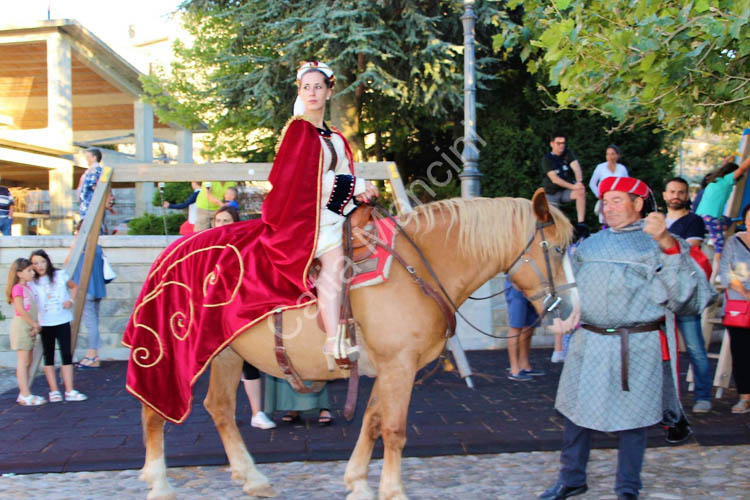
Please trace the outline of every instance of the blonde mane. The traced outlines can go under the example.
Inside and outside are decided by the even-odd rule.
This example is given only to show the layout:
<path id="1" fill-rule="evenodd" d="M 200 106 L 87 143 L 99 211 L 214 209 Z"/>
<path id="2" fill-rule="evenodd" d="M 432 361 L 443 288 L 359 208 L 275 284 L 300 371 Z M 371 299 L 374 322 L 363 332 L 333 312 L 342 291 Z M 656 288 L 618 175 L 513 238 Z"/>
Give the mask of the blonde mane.
<path id="1" fill-rule="evenodd" d="M 521 198 L 473 198 L 469 199 L 453 198 L 430 203 L 419 207 L 401 218 L 404 224 L 412 225 L 416 234 L 428 232 L 435 228 L 439 217 L 448 219 L 448 226 L 444 228 L 446 244 L 450 241 L 458 243 L 459 252 L 473 259 L 506 261 L 516 256 L 519 246 L 526 243 L 534 232 L 536 220 L 530 200 Z M 557 243 L 561 246 L 568 246 L 572 236 L 572 227 L 564 215 L 555 207 L 550 207 L 555 225 Z M 457 235 L 453 230 L 457 225 Z"/>

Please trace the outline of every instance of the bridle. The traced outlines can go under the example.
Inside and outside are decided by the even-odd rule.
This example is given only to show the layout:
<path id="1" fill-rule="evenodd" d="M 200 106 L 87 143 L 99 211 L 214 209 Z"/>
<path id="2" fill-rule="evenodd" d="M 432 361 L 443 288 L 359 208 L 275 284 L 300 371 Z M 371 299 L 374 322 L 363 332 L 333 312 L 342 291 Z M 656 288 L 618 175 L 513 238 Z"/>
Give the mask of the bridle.
<path id="1" fill-rule="evenodd" d="M 525 264 L 530 265 L 535 272 L 543 289 L 538 293 L 528 298 L 531 302 L 542 299 L 544 308 L 533 327 L 541 323 L 545 316 L 556 309 L 562 300 L 557 292 L 577 287 L 575 282 L 567 282 L 556 287 L 552 272 L 549 243 L 544 236 L 544 228 L 555 225 L 552 221 L 542 222 L 537 220 L 535 230 L 521 252 L 513 261 L 506 274 L 510 278 Z M 439 279 L 425 256 L 417 245 L 398 222 L 383 206 L 376 202 L 370 202 L 381 215 L 395 224 L 399 231 L 415 250 L 452 309 L 452 312 L 462 318 L 466 324 L 481 334 L 494 338 L 503 339 L 512 338 L 518 336 L 498 336 L 484 331 L 475 325 L 467 318 L 463 314 L 448 293 Z M 540 246 L 543 251 L 548 280 L 544 276 L 528 252 L 538 232 L 541 237 Z M 407 266 L 407 271 L 415 277 L 415 272 L 412 266 Z M 496 294 L 473 300 L 485 300 L 500 294 Z"/>
<path id="2" fill-rule="evenodd" d="M 513 262 L 506 273 L 509 280 L 524 264 L 528 264 L 536 274 L 542 287 L 541 291 L 527 298 L 531 302 L 542 299 L 543 309 L 536 322 L 533 326 L 537 326 L 544 318 L 549 313 L 555 310 L 559 305 L 563 298 L 557 293 L 577 287 L 576 281 L 569 282 L 556 286 L 552 271 L 550 253 L 550 245 L 545 236 L 544 232 L 544 228 L 555 224 L 550 221 L 545 222 L 537 221 L 535 230 L 529 239 L 526 245 L 519 256 Z M 530 256 L 528 252 L 538 232 L 541 238 L 539 244 L 543 252 L 548 280 L 544 277 L 536 263 Z"/>

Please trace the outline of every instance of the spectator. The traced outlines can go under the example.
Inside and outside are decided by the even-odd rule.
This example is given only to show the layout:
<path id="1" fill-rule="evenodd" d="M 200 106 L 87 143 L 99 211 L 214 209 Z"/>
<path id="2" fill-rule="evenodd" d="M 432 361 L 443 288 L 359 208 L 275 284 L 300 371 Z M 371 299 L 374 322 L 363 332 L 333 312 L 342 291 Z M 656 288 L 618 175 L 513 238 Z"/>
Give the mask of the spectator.
<path id="1" fill-rule="evenodd" d="M 209 228 L 215 212 L 221 207 L 225 192 L 227 188 L 235 186 L 236 182 L 203 182 L 199 193 L 196 199 L 196 214 L 195 231 L 198 231 Z"/>
<path id="2" fill-rule="evenodd" d="M 308 411 L 318 411 L 318 425 L 323 426 L 331 425 L 333 419 L 329 410 L 329 397 L 327 384 L 319 393 L 297 393 L 286 380 L 266 375 L 265 382 L 265 409 L 270 414 L 276 411 L 283 411 L 287 412 L 282 416 L 282 421 L 292 425 L 301 421 L 301 412 Z"/>
<path id="3" fill-rule="evenodd" d="M 538 317 L 537 313 L 531 304 L 507 277 L 505 285 L 509 324 L 509 330 L 507 342 L 507 347 L 510 366 L 509 379 L 516 381 L 530 381 L 535 376 L 545 375 L 544 371 L 532 369 L 529 360 L 529 351 L 532 337 Z"/>
<path id="4" fill-rule="evenodd" d="M 699 205 L 703 195 L 705 189 L 708 183 L 708 179 L 713 175 L 710 173 L 704 176 L 700 184 L 700 188 L 696 194 L 695 198 L 691 201 L 691 210 L 694 214 Z"/>
<path id="5" fill-rule="evenodd" d="M 713 174 L 709 178 L 699 204 L 696 210 L 696 214 L 702 217 L 709 232 L 715 250 L 713 268 L 718 269 L 719 260 L 724 246 L 724 231 L 726 227 L 722 224 L 721 219 L 735 183 L 750 167 L 750 155 L 745 159 L 739 167 L 731 161 L 733 156 L 725 158 L 725 163 Z"/>
<path id="6" fill-rule="evenodd" d="M 0 232 L 2 235 L 9 236 L 11 235 L 11 231 L 14 203 L 14 199 L 8 188 L 4 186 L 0 186 Z"/>
<path id="7" fill-rule="evenodd" d="M 99 327 L 99 317 L 101 301 L 106 297 L 106 287 L 107 281 L 104 277 L 103 249 L 97 244 L 91 271 L 81 320 L 87 331 L 88 337 L 88 346 L 86 354 L 76 365 L 81 369 L 95 369 L 100 367 L 98 352 L 101 346 L 101 341 Z M 72 279 L 78 286 L 84 260 L 82 257 L 77 266 Z M 66 265 L 72 252 L 72 245 L 65 259 Z M 73 234 L 77 235 L 80 228 L 80 223 Z"/>
<path id="8" fill-rule="evenodd" d="M 181 203 L 170 203 L 165 201 L 162 206 L 166 209 L 176 209 L 174 210 L 188 208 L 188 216 L 186 221 L 180 226 L 179 233 L 181 235 L 185 235 L 193 233 L 195 230 L 195 225 L 197 218 L 197 206 L 196 201 L 201 189 L 201 183 L 194 181 L 191 184 L 194 190 L 188 198 Z"/>
<path id="9" fill-rule="evenodd" d="M 721 257 L 719 274 L 722 284 L 727 287 L 727 292 L 729 300 L 743 300 L 750 301 L 750 235 L 746 230 L 732 236 L 727 243 L 725 252 Z M 747 360 L 750 356 L 750 329 L 729 327 L 730 345 L 733 375 L 739 396 L 739 400 L 732 408 L 732 413 L 741 414 L 750 412 L 750 365 Z M 742 216 L 746 228 L 750 229 L 750 204 L 743 209 Z"/>
<path id="10" fill-rule="evenodd" d="M 37 309 L 32 290 L 27 286 L 34 278 L 34 272 L 31 262 L 24 258 L 18 258 L 11 264 L 6 287 L 6 299 L 8 303 L 14 305 L 15 314 L 10 324 L 10 341 L 11 349 L 17 351 L 17 364 L 16 373 L 19 390 L 17 403 L 23 406 L 35 406 L 47 403 L 44 398 L 31 394 L 30 390 L 29 367 L 31 362 L 34 343 L 41 328 L 37 320 Z"/>
<path id="11" fill-rule="evenodd" d="M 79 180 L 78 192 L 79 206 L 79 212 L 81 219 L 84 219 L 90 204 L 94 191 L 102 172 L 102 168 L 100 164 L 102 158 L 102 154 L 100 150 L 96 148 L 90 148 L 85 153 L 85 158 L 89 167 Z"/>
<path id="12" fill-rule="evenodd" d="M 234 187 L 229 187 L 225 192 L 224 197 L 224 201 L 223 206 L 230 206 L 234 208 L 239 212 L 239 205 L 237 201 L 238 195 L 238 190 Z"/>
<path id="13" fill-rule="evenodd" d="M 701 327 L 701 314 L 695 315 L 683 315 L 677 316 L 677 325 L 685 343 L 693 370 L 695 382 L 695 398 L 696 402 L 693 407 L 693 413 L 705 413 L 711 410 L 711 383 L 710 368 Z M 669 232 L 680 237 L 688 242 L 691 246 L 699 248 L 704 238 L 705 228 L 703 221 L 700 217 L 689 210 L 690 201 L 688 191 L 688 184 L 686 180 L 680 177 L 675 177 L 667 181 L 663 197 L 667 207 L 666 223 Z"/>
<path id="14" fill-rule="evenodd" d="M 603 217 L 600 211 L 599 190 L 599 183 L 604 179 L 608 177 L 627 177 L 628 173 L 627 168 L 618 162 L 620 157 L 620 150 L 616 145 L 612 144 L 607 146 L 605 153 L 606 161 L 597 165 L 590 179 L 589 186 L 597 200 L 594 210 L 599 218 L 600 223 L 603 223 Z"/>
<path id="15" fill-rule="evenodd" d="M 576 232 L 576 239 L 588 236 L 588 230 L 585 225 L 585 188 L 582 182 L 582 171 L 579 163 L 573 152 L 567 148 L 566 137 L 561 133 L 556 133 L 551 136 L 550 145 L 551 150 L 542 159 L 543 184 L 548 201 L 557 205 L 575 200 L 577 217 Z"/>
<path id="16" fill-rule="evenodd" d="M 251 426 L 265 430 L 275 428 L 276 424 L 266 416 L 266 415 L 261 409 L 261 391 L 260 374 L 256 367 L 243 360 L 242 377 L 244 388 L 251 406 L 252 417 L 251 418 Z M 237 210 L 230 206 L 225 206 L 218 210 L 214 216 L 213 227 L 219 227 L 234 223 L 239 222 L 239 216 Z"/>
<path id="17" fill-rule="evenodd" d="M 39 312 L 39 319 L 44 357 L 44 372 L 50 388 L 49 402 L 62 402 L 62 396 L 58 388 L 54 365 L 55 350 L 55 341 L 58 344 L 62 361 L 61 372 L 65 387 L 65 401 L 84 401 L 88 397 L 74 389 L 73 380 L 71 337 L 70 323 L 73 319 L 71 292 L 75 295 L 75 284 L 64 270 L 55 268 L 46 252 L 42 250 L 37 250 L 32 253 L 31 260 L 35 273 L 35 279 L 29 283 L 37 301 Z"/>

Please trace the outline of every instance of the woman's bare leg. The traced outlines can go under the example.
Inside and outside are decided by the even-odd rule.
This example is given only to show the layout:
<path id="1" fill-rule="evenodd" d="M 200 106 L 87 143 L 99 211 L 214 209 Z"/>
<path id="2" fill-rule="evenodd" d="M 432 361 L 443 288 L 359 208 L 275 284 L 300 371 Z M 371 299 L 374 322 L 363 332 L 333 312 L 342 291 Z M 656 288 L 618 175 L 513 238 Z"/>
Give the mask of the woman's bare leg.
<path id="1" fill-rule="evenodd" d="M 321 271 L 316 284 L 318 289 L 318 305 L 325 328 L 327 340 L 323 351 L 328 357 L 329 371 L 334 368 L 331 361 L 330 356 L 345 357 L 354 352 L 358 351 L 358 348 L 349 346 L 346 342 L 340 353 L 336 345 L 341 303 L 343 280 L 343 272 L 345 261 L 342 247 L 337 247 L 319 257 L 321 264 Z"/>
<path id="2" fill-rule="evenodd" d="M 18 385 L 21 396 L 27 397 L 30 393 L 30 383 L 28 371 L 28 368 L 31 361 L 31 351 L 25 350 L 17 350 L 17 367 L 16 372 Z"/>

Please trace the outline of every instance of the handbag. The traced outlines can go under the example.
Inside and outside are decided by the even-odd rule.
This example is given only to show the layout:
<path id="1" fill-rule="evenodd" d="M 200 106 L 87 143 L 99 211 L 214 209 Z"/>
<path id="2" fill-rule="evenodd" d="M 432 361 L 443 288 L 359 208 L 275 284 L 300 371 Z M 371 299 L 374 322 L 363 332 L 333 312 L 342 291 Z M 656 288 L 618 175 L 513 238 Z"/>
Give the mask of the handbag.
<path id="1" fill-rule="evenodd" d="M 750 328 L 750 302 L 743 300 L 728 299 L 728 293 L 725 292 L 724 315 L 722 322 L 724 326 L 729 327 L 742 328 L 746 329 Z"/>
<path id="2" fill-rule="evenodd" d="M 107 259 L 106 255 L 102 254 L 103 270 L 103 275 L 105 282 L 109 282 L 113 280 L 117 277 L 116 273 L 109 263 L 108 259 Z"/>

